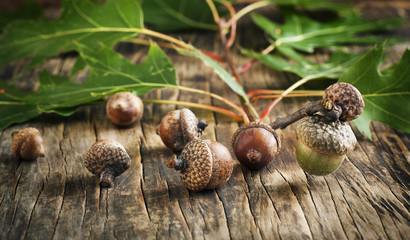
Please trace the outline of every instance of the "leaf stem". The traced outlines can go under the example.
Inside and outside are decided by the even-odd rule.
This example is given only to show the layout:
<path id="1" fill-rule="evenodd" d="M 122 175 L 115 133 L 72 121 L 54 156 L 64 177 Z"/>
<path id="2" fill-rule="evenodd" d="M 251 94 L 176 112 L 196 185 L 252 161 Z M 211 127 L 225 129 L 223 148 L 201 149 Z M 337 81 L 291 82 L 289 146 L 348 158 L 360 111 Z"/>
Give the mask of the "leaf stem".
<path id="1" fill-rule="evenodd" d="M 319 96 L 323 96 L 323 93 L 302 93 L 298 94 L 290 94 L 285 96 L 281 96 L 284 98 L 289 97 L 304 97 Z M 263 95 L 257 96 L 253 98 L 252 98 L 251 102 L 255 102 L 259 100 L 260 99 L 268 99 L 281 97 L 280 93 L 275 95 Z"/>
<path id="2" fill-rule="evenodd" d="M 193 47 L 185 42 L 172 37 L 168 35 L 157 32 L 144 28 L 139 30 L 140 33 L 143 34 L 155 37 L 168 41 L 177 45 L 182 48 L 189 50 L 193 50 Z"/>
<path id="3" fill-rule="evenodd" d="M 240 75 L 236 66 L 233 60 L 232 55 L 230 51 L 230 48 L 234 42 L 236 35 L 236 23 L 231 25 L 230 37 L 229 40 L 226 37 L 226 29 L 224 24 L 225 22 L 221 20 L 217 11 L 215 5 L 212 0 L 206 0 L 207 3 L 214 17 L 214 22 L 218 25 L 221 41 L 224 47 L 225 55 L 226 60 L 232 72 L 233 76 L 238 84 L 241 84 Z M 247 118 L 251 121 L 255 121 L 259 116 L 258 114 L 250 102 L 246 101 L 241 97 L 239 96 L 243 109 L 245 114 L 243 116 Z M 231 16 L 231 20 L 235 15 L 235 11 L 231 4 L 227 1 L 223 1 L 224 5 L 229 9 Z"/>
<path id="4" fill-rule="evenodd" d="M 261 89 L 258 89 L 250 91 L 247 94 L 248 98 L 254 98 L 255 96 L 262 95 L 277 95 L 281 94 L 286 90 L 275 90 Z M 320 94 L 321 97 L 325 91 L 319 90 L 293 90 L 293 91 L 289 93 L 289 95 L 304 94 L 306 94 L 306 96 L 316 96 Z"/>
<path id="5" fill-rule="evenodd" d="M 283 99 L 283 97 L 287 95 L 295 89 L 309 81 L 315 78 L 314 74 L 313 76 L 312 74 L 311 76 L 304 78 L 301 79 L 292 85 L 290 87 L 280 94 L 280 96 L 273 101 L 271 103 L 264 111 L 261 115 L 261 121 L 267 117 L 272 109 Z"/>
<path id="6" fill-rule="evenodd" d="M 239 115 L 229 110 L 209 105 L 196 103 L 179 101 L 164 100 L 150 99 L 143 99 L 141 100 L 145 103 L 149 103 L 166 104 L 177 105 L 191 107 L 195 108 L 208 110 L 220 113 L 229 117 L 237 121 L 243 121 L 243 118 Z"/>
<path id="7" fill-rule="evenodd" d="M 243 109 L 227 99 L 219 95 L 206 91 L 198 89 L 192 88 L 187 87 L 179 85 L 171 85 L 170 88 L 173 88 L 185 91 L 207 95 L 220 101 L 224 103 L 241 113 L 243 120 L 245 123 L 249 122 L 249 119 L 246 113 Z"/>
<path id="8" fill-rule="evenodd" d="M 226 45 L 227 47 L 231 47 L 232 46 L 234 42 L 236 37 L 236 33 L 237 21 L 232 21 L 230 25 L 231 26 L 229 39 L 227 40 Z M 231 17 L 231 19 L 235 18 L 236 14 L 235 10 L 230 2 L 224 1 L 223 3 L 230 13 Z M 225 26 L 223 27 L 226 27 L 226 23 L 224 24 Z"/>
<path id="9" fill-rule="evenodd" d="M 253 59 L 251 60 L 242 67 L 241 67 L 239 71 L 241 72 L 239 73 L 243 73 L 247 71 L 248 71 L 253 64 L 255 60 L 256 59 Z M 268 47 L 261 51 L 261 54 L 266 55 L 273 51 L 274 49 L 275 51 L 276 45 L 272 44 L 268 46 Z"/>
<path id="10" fill-rule="evenodd" d="M 271 5 L 271 3 L 267 1 L 257 1 L 243 8 L 236 13 L 235 17 L 228 21 L 227 24 L 228 26 L 232 24 L 234 22 L 236 22 L 247 14 L 257 9 L 265 7 Z"/>
<path id="11" fill-rule="evenodd" d="M 217 10 L 215 5 L 212 0 L 206 0 L 207 3 L 212 13 L 215 23 L 217 23 L 219 25 L 220 22 L 220 18 Z"/>
<path id="12" fill-rule="evenodd" d="M 153 41 L 147 40 L 136 38 L 132 38 L 134 39 L 128 39 L 122 40 L 122 42 L 126 42 L 135 44 L 140 45 L 144 45 L 149 46 L 153 43 L 151 42 Z M 155 42 L 157 45 L 164 48 L 175 49 L 175 45 L 170 43 L 162 42 Z"/>

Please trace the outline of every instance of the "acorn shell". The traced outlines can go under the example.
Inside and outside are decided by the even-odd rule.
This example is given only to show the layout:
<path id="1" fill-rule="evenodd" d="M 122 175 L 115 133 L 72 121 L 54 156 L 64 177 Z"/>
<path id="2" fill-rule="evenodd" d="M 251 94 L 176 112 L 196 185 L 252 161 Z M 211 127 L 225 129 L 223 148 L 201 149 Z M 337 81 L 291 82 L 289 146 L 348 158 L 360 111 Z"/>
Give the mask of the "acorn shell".
<path id="1" fill-rule="evenodd" d="M 210 148 L 212 155 L 212 171 L 211 178 L 207 184 L 206 189 L 212 189 L 217 187 L 228 181 L 232 173 L 234 163 L 231 155 L 228 149 L 222 144 L 216 141 L 210 140 L 205 140 L 205 142 Z"/>
<path id="2" fill-rule="evenodd" d="M 111 122 L 118 126 L 129 126 L 140 120 L 142 118 L 144 109 L 143 104 L 140 98 L 130 92 L 121 92 L 117 93 L 110 97 L 106 105 L 106 109 L 107 115 Z"/>
<path id="3" fill-rule="evenodd" d="M 113 140 L 102 139 L 94 143 L 87 153 L 84 159 L 84 163 L 86 168 L 92 173 L 98 176 L 104 171 L 108 169 L 112 173 L 114 177 L 121 174 L 130 167 L 131 160 L 124 147 L 119 143 Z"/>
<path id="4" fill-rule="evenodd" d="M 351 121 L 357 118 L 363 111 L 365 105 L 361 94 L 359 90 L 349 83 L 339 82 L 329 86 L 325 91 L 322 101 L 322 105 L 330 111 L 334 103 L 342 108 L 342 112 L 339 118 L 342 121 Z"/>
<path id="5" fill-rule="evenodd" d="M 204 189 L 208 184 L 211 178 L 212 174 L 212 167 L 213 163 L 211 150 L 206 142 L 200 139 L 194 139 L 187 144 L 181 153 L 179 157 L 185 161 L 185 167 L 181 170 L 180 175 L 182 181 L 186 187 L 190 190 L 195 191 L 199 191 Z"/>
<path id="6" fill-rule="evenodd" d="M 252 122 L 244 125 L 235 132 L 232 139 L 232 147 L 236 156 L 240 163 L 251 169 L 259 169 L 266 166 L 276 157 L 279 152 L 281 143 L 279 137 L 275 131 L 268 124 L 261 122 Z"/>
<path id="7" fill-rule="evenodd" d="M 13 147 L 12 145 L 13 152 L 16 157 L 28 160 L 36 159 L 38 157 L 44 157 L 45 153 L 44 148 L 44 142 L 39 131 L 35 128 L 29 127 L 31 128 L 26 128 L 21 130 L 13 131 L 12 133 Z"/>
<path id="8" fill-rule="evenodd" d="M 320 116 L 314 116 L 304 119 L 298 126 L 296 130 L 298 138 L 298 142 L 296 148 L 296 155 L 299 166 L 305 171 L 313 175 L 326 175 L 335 171 L 342 163 L 346 153 L 350 150 L 353 150 L 357 141 L 355 136 L 351 128 L 348 124 L 339 121 L 328 123 L 326 123 L 320 120 Z"/>

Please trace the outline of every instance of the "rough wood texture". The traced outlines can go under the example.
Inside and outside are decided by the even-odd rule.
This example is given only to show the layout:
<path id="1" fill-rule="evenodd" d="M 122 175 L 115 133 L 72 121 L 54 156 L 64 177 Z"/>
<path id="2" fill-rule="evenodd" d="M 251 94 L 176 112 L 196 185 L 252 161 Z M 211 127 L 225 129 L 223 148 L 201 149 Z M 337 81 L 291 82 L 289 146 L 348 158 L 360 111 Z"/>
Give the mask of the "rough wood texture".
<path id="1" fill-rule="evenodd" d="M 349 153 L 343 164 L 336 172 L 325 177 L 317 177 L 306 174 L 298 167 L 295 157 L 296 136 L 294 125 L 279 131 L 283 144 L 279 157 L 269 166 L 258 171 L 250 171 L 235 161 L 232 177 L 227 183 L 214 190 L 191 192 L 184 187 L 177 172 L 166 167 L 166 162 L 172 155 L 154 132 L 163 115 L 176 106 L 145 104 L 143 120 L 131 128 L 117 128 L 106 118 L 104 106 L 83 107 L 72 116 L 65 118 L 53 115 L 44 115 L 26 124 L 14 125 L 0 132 L 0 224 L 2 228 L 0 239 L 125 239 L 129 238 L 148 239 L 396 239 L 408 239 L 410 235 L 410 152 L 410 134 L 404 133 L 377 122 L 372 123 L 373 143 L 354 129 L 359 142 L 355 150 Z M 112 138 L 124 145 L 132 159 L 131 168 L 115 179 L 115 187 L 110 189 L 100 189 L 97 179 L 86 170 L 83 164 L 83 156 L 95 141 L 104 138 Z M 205 68 L 201 62 L 169 52 L 170 57 L 177 69 L 181 85 L 209 90 L 235 101 L 236 97 L 209 68 Z M 28 126 L 39 128 L 46 142 L 46 157 L 33 161 L 20 161 L 12 155 L 11 131 Z M 271 70 L 261 64 L 256 64 L 243 77 L 246 90 L 261 88 L 284 89 L 295 80 L 295 76 Z M 204 138 L 215 139 L 227 146 L 231 151 L 231 137 L 239 125 L 225 116 L 193 109 L 198 118 L 210 123 L 204 134 Z M 224 105 L 207 97 L 170 90 L 152 92 L 143 97 L 199 102 L 219 106 Z M 180 36 L 202 49 L 223 52 L 215 33 L 195 33 Z M 75 57 L 68 55 L 48 60 L 44 67 L 53 73 L 67 75 L 74 63 Z M 272 121 L 276 116 L 288 114 L 300 108 L 309 99 L 285 99 L 272 113 L 267 121 Z M 121 45 L 118 49 L 135 63 L 144 58 L 145 52 L 138 47 L 130 45 Z M 243 46 L 260 46 L 264 41 L 259 33 L 259 39 L 245 27 L 238 39 Z M 395 15 L 409 16 L 409 5 L 403 1 L 396 1 L 400 8 L 395 8 Z M 395 45 L 391 53 L 393 59 L 397 60 L 405 47 L 409 47 L 409 43 Z M 21 86 L 33 86 L 37 69 L 31 74 L 25 74 Z M 22 66 L 17 64 L 2 69 L 1 75 L 10 77 Z M 261 111 L 269 102 L 261 100 L 256 106 Z M 248 60 L 235 53 L 236 60 L 242 64 Z M 365 9 L 371 1 L 361 1 Z M 398 34 L 409 38 L 408 32 Z M 385 11 L 384 16 L 390 16 L 390 11 Z M 323 59 L 324 55 L 318 54 L 317 59 Z"/>

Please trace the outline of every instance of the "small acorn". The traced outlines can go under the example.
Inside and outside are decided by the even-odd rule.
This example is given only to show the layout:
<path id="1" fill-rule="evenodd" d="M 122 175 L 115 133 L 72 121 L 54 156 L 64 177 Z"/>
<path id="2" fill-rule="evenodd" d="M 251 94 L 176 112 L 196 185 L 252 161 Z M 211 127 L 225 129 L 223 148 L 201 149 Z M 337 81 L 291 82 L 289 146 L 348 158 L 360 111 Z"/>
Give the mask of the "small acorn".
<path id="1" fill-rule="evenodd" d="M 124 126 L 122 127 L 130 126 L 141 119 L 143 114 L 144 107 L 142 102 L 140 98 L 130 92 L 119 92 L 110 97 L 106 105 L 106 109 L 107 115 L 111 122 L 118 126 Z"/>
<path id="2" fill-rule="evenodd" d="M 184 108 L 185 109 L 171 111 L 164 116 L 161 121 L 160 125 L 157 127 L 156 132 L 161 138 L 164 144 L 170 149 L 175 152 L 180 152 L 185 146 L 189 142 L 193 139 L 199 137 L 207 126 L 207 122 L 203 120 L 199 121 L 191 110 Z"/>
<path id="3" fill-rule="evenodd" d="M 232 140 L 232 145 L 235 155 L 240 163 L 251 169 L 258 169 L 262 168 L 266 166 L 275 158 L 279 151 L 280 147 L 280 139 L 276 132 L 272 129 L 269 125 L 262 122 L 253 122 L 246 124 L 237 130 L 234 134 Z"/>
<path id="4" fill-rule="evenodd" d="M 341 112 L 339 119 L 341 121 L 351 121 L 357 118 L 363 111 L 365 105 L 361 94 L 357 88 L 352 85 L 348 83 L 340 82 L 331 85 L 326 89 L 323 97 L 321 103 L 326 109 L 331 110 L 335 108 L 339 108 Z"/>
<path id="5" fill-rule="evenodd" d="M 310 174 L 320 176 L 329 174 L 335 171 L 342 163 L 347 151 L 354 149 L 357 141 L 355 136 L 350 126 L 344 122 L 338 121 L 327 123 L 321 120 L 321 116 L 316 115 L 306 118 L 298 125 L 297 130 L 298 142 L 296 148 L 296 155 L 298 164 L 302 169 Z"/>
<path id="6" fill-rule="evenodd" d="M 27 160 L 31 160 L 35 159 L 39 157 L 44 157 L 45 155 L 44 146 L 44 142 L 42 136 L 36 128 L 29 127 L 21 130 L 17 130 L 12 132 L 11 136 L 13 141 L 13 145 L 12 147 L 14 155 L 19 158 Z"/>
<path id="7" fill-rule="evenodd" d="M 204 189 L 212 189 L 217 187 L 229 180 L 233 170 L 233 161 L 229 151 L 223 144 L 212 140 L 203 140 L 196 138 L 189 142 L 182 151 L 179 157 L 169 160 L 167 164 L 168 167 L 180 171 L 181 180 L 188 189 L 194 191 L 200 191 Z"/>
<path id="8" fill-rule="evenodd" d="M 100 185 L 103 187 L 113 187 L 113 183 L 114 177 L 121 175 L 125 171 L 130 167 L 131 160 L 126 151 L 124 147 L 119 143 L 113 140 L 107 140 L 103 139 L 94 143 L 87 153 L 84 159 L 84 163 L 86 168 L 92 173 L 96 175 L 100 178 Z"/>

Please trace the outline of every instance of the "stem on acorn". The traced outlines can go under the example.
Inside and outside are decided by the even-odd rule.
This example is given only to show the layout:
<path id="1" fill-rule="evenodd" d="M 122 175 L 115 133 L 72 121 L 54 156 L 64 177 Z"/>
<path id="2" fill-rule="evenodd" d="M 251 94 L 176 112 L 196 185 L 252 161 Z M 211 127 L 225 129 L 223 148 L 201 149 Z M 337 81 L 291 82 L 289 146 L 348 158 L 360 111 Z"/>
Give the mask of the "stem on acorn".
<path id="1" fill-rule="evenodd" d="M 285 117 L 277 117 L 275 121 L 270 125 L 274 130 L 279 128 L 283 129 L 301 119 L 307 116 L 312 116 L 318 112 L 322 112 L 322 120 L 327 123 L 337 121 L 342 113 L 341 107 L 337 105 L 333 105 L 330 110 L 325 107 L 321 102 L 321 100 L 314 102 L 309 102 L 305 104 L 305 106 L 292 114 Z"/>

